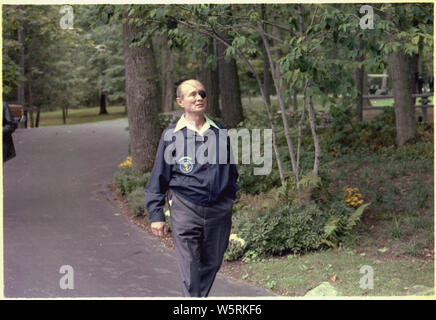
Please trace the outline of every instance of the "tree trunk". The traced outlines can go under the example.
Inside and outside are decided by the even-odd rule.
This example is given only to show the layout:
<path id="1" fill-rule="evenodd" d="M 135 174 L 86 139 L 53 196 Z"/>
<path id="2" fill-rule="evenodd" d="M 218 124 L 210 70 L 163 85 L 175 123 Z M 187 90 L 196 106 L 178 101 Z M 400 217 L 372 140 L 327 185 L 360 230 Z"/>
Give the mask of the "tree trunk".
<path id="1" fill-rule="evenodd" d="M 160 73 L 161 101 L 163 102 L 162 108 L 162 112 L 165 112 L 166 90 L 166 69 L 167 63 L 166 59 L 168 58 L 168 50 L 169 50 L 167 42 L 168 38 L 167 34 L 163 34 L 155 37 L 154 38 L 155 58 L 157 63 L 159 61 L 160 65 L 160 69 L 157 69 Z"/>
<path id="2" fill-rule="evenodd" d="M 356 86 L 358 93 L 356 108 L 356 111 L 355 109 L 357 119 L 359 122 L 363 120 L 363 107 L 364 101 L 363 103 L 364 97 L 363 99 L 364 89 L 364 68 L 363 66 L 359 68 L 356 68 L 355 74 L 355 78 Z M 362 61 L 364 60 L 358 59 L 358 61 Z"/>
<path id="3" fill-rule="evenodd" d="M 269 64 L 268 59 L 265 47 L 262 42 L 263 63 L 263 87 L 266 94 L 266 98 L 269 104 L 271 103 L 270 96 L 271 94 L 270 89 L 272 80 L 271 78 L 271 74 L 269 68 Z M 262 20 L 266 21 L 266 5 L 261 3 Z M 266 25 L 264 22 L 263 27 L 265 31 L 266 29 Z"/>
<path id="4" fill-rule="evenodd" d="M 33 108 L 33 102 L 31 86 L 31 78 L 29 73 L 27 76 L 27 102 L 28 100 L 27 106 L 29 109 L 30 127 L 32 128 L 34 127 Z M 30 64 L 29 67 L 30 68 L 31 68 Z"/>
<path id="5" fill-rule="evenodd" d="M 411 72 L 413 76 L 413 88 L 412 93 L 416 94 L 419 93 L 420 93 L 419 83 L 420 71 L 419 73 L 420 67 L 419 68 L 420 62 L 420 60 L 419 53 L 417 54 L 412 55 L 411 60 Z M 417 98 L 413 98 L 414 104 L 416 104 Z"/>
<path id="6" fill-rule="evenodd" d="M 40 107 L 37 107 L 37 113 L 36 117 L 35 126 L 37 128 L 39 127 L 40 111 Z"/>
<path id="7" fill-rule="evenodd" d="M 128 112 L 128 117 L 130 141 L 130 146 L 133 168 L 141 172 L 147 172 L 152 170 L 156 152 L 160 138 L 161 130 L 158 117 L 161 107 L 161 93 L 159 85 L 159 78 L 152 46 L 148 47 L 134 48 L 130 48 L 129 46 L 133 37 L 138 31 L 134 24 L 125 23 L 123 26 L 124 50 L 126 85 L 126 104 Z M 127 18 L 127 12 L 125 12 L 123 17 Z"/>
<path id="8" fill-rule="evenodd" d="M 226 61 L 225 54 L 226 46 L 219 41 L 218 46 L 219 81 L 221 100 L 221 114 L 223 121 L 228 128 L 236 127 L 240 122 L 244 121 L 241 97 L 239 79 L 236 62 L 234 58 L 231 58 L 229 62 Z M 232 43 L 227 38 L 226 41 Z"/>
<path id="9" fill-rule="evenodd" d="M 104 93 L 100 93 L 100 110 L 99 115 L 108 114 L 106 107 L 106 94 Z"/>
<path id="10" fill-rule="evenodd" d="M 315 116 L 314 108 L 312 98 L 313 97 L 309 96 L 309 104 L 308 109 L 309 121 L 313 139 L 314 143 L 315 154 L 314 158 L 313 177 L 318 177 L 318 173 L 320 164 L 319 160 L 321 155 L 321 150 L 318 135 L 316 131 L 316 127 Z M 311 200 L 313 188 L 311 187 L 307 192 L 306 198 L 306 202 L 310 202 Z"/>
<path id="11" fill-rule="evenodd" d="M 298 194 L 300 198 L 299 178 L 298 167 L 297 169 L 295 154 L 292 141 L 290 135 L 288 123 L 286 115 L 286 108 L 280 87 L 280 83 L 279 74 L 274 64 L 271 53 L 269 45 L 263 30 L 262 26 L 258 21 L 258 26 L 259 32 L 262 38 L 269 62 L 272 75 L 273 82 L 277 93 L 279 105 L 281 111 L 282 121 L 284 126 L 285 136 L 288 148 L 289 156 L 291 160 L 292 169 L 294 173 L 297 186 Z"/>
<path id="12" fill-rule="evenodd" d="M 389 57 L 389 63 L 391 71 L 395 113 L 396 123 L 396 144 L 399 146 L 403 145 L 416 136 L 416 126 L 414 100 L 412 94 L 414 90 L 414 75 L 412 72 L 413 57 L 407 55 L 400 50 L 398 50 Z"/>
<path id="13" fill-rule="evenodd" d="M 382 90 L 386 90 L 387 88 L 387 78 L 386 76 L 382 78 L 382 82 L 381 87 Z M 383 75 L 387 75 L 388 73 L 387 74 L 387 69 L 384 69 L 383 74 Z"/>
<path id="14" fill-rule="evenodd" d="M 65 108 L 66 107 L 62 106 L 62 115 L 63 123 L 65 126 L 66 122 L 66 113 Z"/>
<path id="15" fill-rule="evenodd" d="M 368 73 L 366 69 L 364 67 L 363 69 L 363 95 L 367 95 L 369 94 L 368 85 Z M 371 100 L 368 98 L 363 98 L 363 107 L 372 107 Z"/>
<path id="16" fill-rule="evenodd" d="M 173 110 L 174 102 L 175 98 L 174 77 L 174 56 L 172 50 L 168 47 L 167 48 L 167 58 L 166 62 L 167 62 L 165 70 L 166 70 L 165 79 L 165 96 L 163 112 L 169 112 Z M 169 46 L 168 45 L 165 41 L 164 45 Z"/>
<path id="17" fill-rule="evenodd" d="M 25 64 L 25 55 L 24 32 L 24 28 L 22 12 L 25 9 L 21 6 L 18 6 L 18 25 L 19 23 L 18 31 L 19 53 L 19 66 L 20 80 L 18 81 L 17 98 L 18 104 L 22 106 L 26 119 L 25 124 L 25 128 L 27 128 L 27 108 L 25 105 L 25 79 Z"/>
<path id="18" fill-rule="evenodd" d="M 282 77 L 279 70 L 279 66 L 278 61 L 280 60 L 281 54 L 281 50 L 282 46 L 280 42 L 273 38 L 272 40 L 273 44 L 273 45 L 276 49 L 274 51 L 275 56 L 274 59 L 276 63 L 275 64 L 275 71 L 278 78 Z M 275 38 L 279 39 L 281 38 L 280 29 L 275 26 L 272 27 L 273 31 L 273 34 Z M 286 96 L 286 91 L 283 85 L 279 83 L 279 86 L 280 94 L 282 98 Z M 290 108 L 290 99 L 283 99 L 283 102 L 286 110 Z M 275 22 L 276 24 L 280 24 L 279 20 L 280 21 L 278 16 L 276 14 L 275 18 Z M 278 96 L 277 88 L 275 94 L 277 94 Z M 272 73 L 271 71 L 270 76 L 271 78 Z M 274 80 L 271 81 L 274 83 Z"/>
<path id="19" fill-rule="evenodd" d="M 29 107 L 29 111 L 30 125 L 31 128 L 34 128 L 34 120 L 33 111 L 32 107 Z"/>
<path id="20" fill-rule="evenodd" d="M 207 57 L 215 54 L 215 48 L 213 38 L 209 38 L 209 44 L 205 48 L 205 53 L 202 57 L 202 74 L 201 78 L 206 90 L 207 94 L 207 110 L 211 117 L 220 117 L 219 98 L 219 85 L 217 79 L 217 68 L 213 66 L 206 66 Z"/>
<path id="21" fill-rule="evenodd" d="M 293 101 L 293 111 L 296 112 L 298 111 L 298 98 L 297 87 L 295 86 L 294 85 Z"/>
<path id="22" fill-rule="evenodd" d="M 302 135 L 302 131 L 303 123 L 305 116 L 306 105 L 307 103 L 306 90 L 308 85 L 308 81 L 306 79 L 306 83 L 305 86 L 303 90 L 303 99 L 302 110 L 300 119 L 298 123 L 298 132 L 297 149 L 297 153 L 296 164 L 297 170 L 299 170 L 300 154 Z"/>
<path id="23" fill-rule="evenodd" d="M 355 79 L 356 85 L 358 92 L 358 96 L 356 108 L 355 113 L 356 111 L 356 116 L 358 121 L 363 121 L 363 108 L 372 106 L 369 98 L 363 98 L 363 95 L 368 95 L 368 74 L 363 65 L 360 68 L 356 68 L 355 73 Z M 355 59 L 357 60 L 355 61 L 362 62 L 365 60 L 365 56 L 363 53 Z M 364 46 L 363 40 L 359 40 L 359 50 L 363 50 Z"/>
<path id="24" fill-rule="evenodd" d="M 313 172 L 313 174 L 316 178 L 318 175 L 320 163 L 320 161 L 319 160 L 321 156 L 321 151 L 319 139 L 317 132 L 316 127 L 315 113 L 312 98 L 310 95 L 309 100 L 309 106 L 308 110 L 309 120 L 311 130 L 314 143 L 315 154 Z"/>

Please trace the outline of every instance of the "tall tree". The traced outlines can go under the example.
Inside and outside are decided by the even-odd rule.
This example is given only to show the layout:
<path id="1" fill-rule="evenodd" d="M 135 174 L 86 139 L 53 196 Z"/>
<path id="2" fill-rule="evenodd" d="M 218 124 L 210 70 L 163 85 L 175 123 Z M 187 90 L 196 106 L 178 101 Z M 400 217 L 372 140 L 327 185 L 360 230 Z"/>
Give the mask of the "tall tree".
<path id="1" fill-rule="evenodd" d="M 263 84 L 264 90 L 266 94 L 266 98 L 268 103 L 271 103 L 270 99 L 271 91 L 271 85 L 272 81 L 271 76 L 271 72 L 270 72 L 268 59 L 265 47 L 262 41 L 262 45 L 263 67 Z M 262 21 L 266 21 L 266 4 L 262 4 L 261 7 L 261 15 Z M 266 23 L 263 23 L 263 29 L 267 31 L 267 27 Z"/>
<path id="2" fill-rule="evenodd" d="M 416 136 L 415 102 L 412 96 L 414 92 L 415 82 L 415 77 L 412 66 L 413 62 L 413 57 L 407 55 L 399 50 L 393 53 L 392 54 L 389 59 L 394 97 L 394 102 L 396 125 L 396 141 L 397 145 L 401 146 Z"/>
<path id="3" fill-rule="evenodd" d="M 165 71 L 165 94 L 164 107 L 163 111 L 165 112 L 169 112 L 173 110 L 174 103 L 175 99 L 175 90 L 174 85 L 175 81 L 175 77 L 174 72 L 175 74 L 174 61 L 174 54 L 170 47 L 169 49 L 168 47 L 167 54 L 167 63 Z"/>
<path id="4" fill-rule="evenodd" d="M 218 41 L 218 59 L 219 81 L 221 104 L 221 116 L 227 127 L 234 127 L 244 120 L 241 98 L 241 94 L 238 71 L 236 61 L 235 59 L 225 55 L 226 46 L 222 43 Z M 231 43 L 231 39 L 225 39 Z"/>
<path id="5" fill-rule="evenodd" d="M 140 30 L 135 24 L 135 19 L 129 16 L 126 10 L 122 16 L 127 20 L 123 25 L 124 51 L 125 63 L 126 85 L 126 102 L 128 113 L 128 117 L 130 141 L 130 146 L 133 166 L 137 171 L 144 172 L 151 171 L 160 137 L 161 130 L 159 124 L 158 114 L 161 108 L 161 93 L 158 74 L 156 67 L 154 54 L 152 46 L 139 45 L 134 43 L 135 37 Z"/>
<path id="6" fill-rule="evenodd" d="M 432 5 L 424 4 L 410 5 L 390 4 L 381 7 L 385 14 L 385 18 L 389 24 L 385 29 L 387 36 L 387 42 L 385 42 L 385 51 L 389 57 L 389 64 L 391 73 L 394 98 L 394 103 L 396 126 L 396 143 L 399 147 L 410 141 L 413 141 L 416 135 L 415 100 L 412 95 L 416 90 L 416 83 L 417 73 L 419 69 L 417 61 L 419 57 L 420 47 L 424 44 L 433 46 L 432 36 L 433 26 L 433 16 L 430 9 Z"/>
<path id="7" fill-rule="evenodd" d="M 20 78 L 18 86 L 18 96 L 17 98 L 18 104 L 22 106 L 27 119 L 27 115 L 28 109 L 25 105 L 25 47 L 25 41 L 23 16 L 25 12 L 22 7 L 23 6 L 18 6 L 18 19 L 19 23 L 18 30 L 19 54 L 19 62 Z M 27 120 L 25 126 L 27 127 Z"/>
<path id="8" fill-rule="evenodd" d="M 201 78 L 206 90 L 207 94 L 207 104 L 208 102 L 207 110 L 208 114 L 212 117 L 220 117 L 221 114 L 219 106 L 219 89 L 218 74 L 217 65 L 215 57 L 215 47 L 213 38 L 209 38 L 207 43 L 204 46 L 204 52 L 201 57 L 202 67 L 202 74 Z"/>
<path id="9" fill-rule="evenodd" d="M 154 41 L 155 55 L 157 64 L 160 71 L 160 75 L 162 94 L 162 112 L 169 112 L 174 109 L 175 93 L 175 73 L 176 73 L 174 61 L 175 49 L 172 45 L 172 41 L 169 37 L 168 32 L 165 32 L 157 36 L 153 37 Z"/>

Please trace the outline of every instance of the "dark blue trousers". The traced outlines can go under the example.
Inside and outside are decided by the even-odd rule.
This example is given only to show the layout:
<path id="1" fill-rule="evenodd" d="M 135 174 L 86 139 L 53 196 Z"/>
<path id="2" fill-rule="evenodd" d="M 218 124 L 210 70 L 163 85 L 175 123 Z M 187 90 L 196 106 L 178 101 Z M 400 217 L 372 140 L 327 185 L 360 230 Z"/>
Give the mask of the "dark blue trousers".
<path id="1" fill-rule="evenodd" d="M 221 202 L 208 207 L 200 206 L 188 201 L 173 191 L 169 191 L 169 198 L 172 202 L 170 208 L 172 234 L 182 283 L 182 292 L 185 297 L 207 297 L 220 267 L 228 244 L 231 229 L 233 200 L 229 198 L 225 198 Z"/>

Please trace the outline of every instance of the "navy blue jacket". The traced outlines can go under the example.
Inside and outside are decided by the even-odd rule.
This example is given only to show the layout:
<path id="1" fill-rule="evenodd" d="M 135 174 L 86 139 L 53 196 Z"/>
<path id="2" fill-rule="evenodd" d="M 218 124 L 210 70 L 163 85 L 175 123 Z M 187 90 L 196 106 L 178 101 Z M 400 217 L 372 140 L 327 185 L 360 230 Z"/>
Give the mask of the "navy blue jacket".
<path id="1" fill-rule="evenodd" d="M 165 195 L 169 189 L 192 203 L 202 206 L 210 206 L 227 197 L 236 199 L 236 193 L 240 188 L 237 184 L 238 173 L 236 165 L 231 163 L 231 153 L 230 140 L 226 133 L 225 127 L 221 123 L 213 121 L 220 129 L 211 126 L 204 137 L 186 127 L 174 133 L 175 123 L 167 127 L 161 136 L 154 165 L 145 190 L 145 203 L 152 222 L 165 221 L 163 209 L 165 202 Z"/>

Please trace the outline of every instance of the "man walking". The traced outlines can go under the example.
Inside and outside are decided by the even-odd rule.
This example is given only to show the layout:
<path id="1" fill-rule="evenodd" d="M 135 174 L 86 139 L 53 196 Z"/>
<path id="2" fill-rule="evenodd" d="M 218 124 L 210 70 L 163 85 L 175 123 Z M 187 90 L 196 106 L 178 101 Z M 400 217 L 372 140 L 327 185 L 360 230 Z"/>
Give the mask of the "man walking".
<path id="1" fill-rule="evenodd" d="M 205 114 L 207 103 L 206 93 L 203 85 L 198 80 L 188 80 L 181 83 L 177 89 L 177 103 L 184 109 L 184 113 L 177 123 L 169 126 L 162 134 L 152 172 L 145 190 L 146 206 L 150 216 L 152 233 L 161 237 L 167 232 L 163 208 L 167 191 L 170 208 L 172 233 L 182 283 L 183 296 L 191 297 L 207 297 L 220 267 L 227 246 L 230 233 L 233 202 L 240 187 L 236 184 L 238 175 L 236 165 L 231 163 L 231 155 L 230 140 L 223 125 L 208 118 Z"/>

